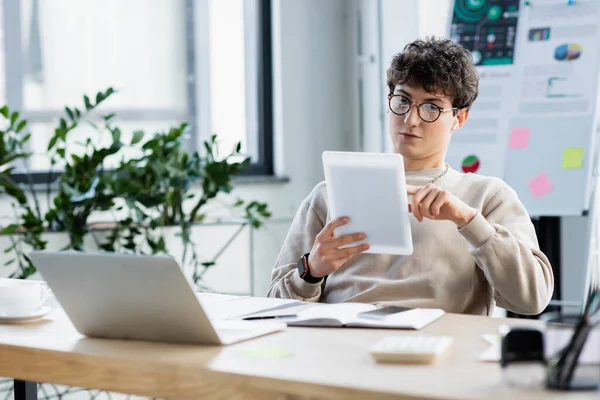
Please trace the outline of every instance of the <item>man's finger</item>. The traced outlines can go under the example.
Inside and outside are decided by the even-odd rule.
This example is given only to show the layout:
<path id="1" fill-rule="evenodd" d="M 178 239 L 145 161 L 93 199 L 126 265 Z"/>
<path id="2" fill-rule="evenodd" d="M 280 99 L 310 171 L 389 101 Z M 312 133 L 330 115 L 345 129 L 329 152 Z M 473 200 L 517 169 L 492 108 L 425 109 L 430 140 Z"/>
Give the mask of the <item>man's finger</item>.
<path id="1" fill-rule="evenodd" d="M 409 195 L 413 195 L 419 192 L 422 188 L 421 186 L 407 185 L 406 184 L 407 194 Z"/>
<path id="2" fill-rule="evenodd" d="M 435 217 L 438 216 L 432 212 L 434 211 L 430 208 L 432 204 L 438 196 L 440 191 L 436 190 L 431 190 L 427 196 L 423 199 L 420 205 L 420 210 L 424 217 L 430 218 L 430 219 Z"/>
<path id="3" fill-rule="evenodd" d="M 411 206 L 412 212 L 416 219 L 420 222 L 421 218 L 419 207 L 419 203 L 418 203 L 416 198 L 414 196 L 411 201 Z"/>
<path id="4" fill-rule="evenodd" d="M 350 218 L 346 217 L 340 217 L 336 219 L 329 222 L 323 229 L 318 235 L 327 239 L 334 235 L 333 234 L 335 229 L 348 223 Z"/>
<path id="5" fill-rule="evenodd" d="M 444 191 L 436 198 L 436 200 L 432 203 L 431 207 L 432 213 L 437 216 L 440 212 L 441 211 L 441 207 L 449 201 L 449 197 L 448 192 Z"/>
<path id="6" fill-rule="evenodd" d="M 422 188 L 421 189 L 417 194 L 413 195 L 411 203 L 412 205 L 413 214 L 418 219 L 416 220 L 422 221 L 423 217 L 420 207 L 420 204 L 426 196 L 430 193 L 433 188 L 428 186 L 426 186 Z"/>
<path id="7" fill-rule="evenodd" d="M 358 246 L 349 247 L 337 250 L 334 258 L 338 260 L 344 258 L 350 258 L 369 249 L 371 247 L 367 244 L 356 245 Z"/>
<path id="8" fill-rule="evenodd" d="M 365 239 L 366 235 L 363 233 L 357 233 L 353 234 L 350 234 L 342 236 L 331 241 L 326 244 L 327 248 L 337 248 L 351 243 L 358 242 Z"/>

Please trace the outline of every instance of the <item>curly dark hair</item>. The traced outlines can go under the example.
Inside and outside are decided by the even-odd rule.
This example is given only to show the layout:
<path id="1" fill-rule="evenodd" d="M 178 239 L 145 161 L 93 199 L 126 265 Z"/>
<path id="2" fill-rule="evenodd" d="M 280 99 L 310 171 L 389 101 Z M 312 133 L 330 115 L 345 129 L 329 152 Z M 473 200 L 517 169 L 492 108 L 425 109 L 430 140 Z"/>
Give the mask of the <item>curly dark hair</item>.
<path id="1" fill-rule="evenodd" d="M 397 84 L 404 84 L 422 86 L 425 91 L 434 94 L 443 94 L 451 100 L 453 107 L 462 108 L 469 108 L 478 96 L 478 87 L 479 79 L 477 71 L 472 62 L 472 55 L 468 50 L 450 40 L 433 37 L 428 37 L 424 40 L 417 40 L 405 46 L 404 50 L 393 57 L 391 64 L 387 72 L 387 83 L 391 94 Z"/>

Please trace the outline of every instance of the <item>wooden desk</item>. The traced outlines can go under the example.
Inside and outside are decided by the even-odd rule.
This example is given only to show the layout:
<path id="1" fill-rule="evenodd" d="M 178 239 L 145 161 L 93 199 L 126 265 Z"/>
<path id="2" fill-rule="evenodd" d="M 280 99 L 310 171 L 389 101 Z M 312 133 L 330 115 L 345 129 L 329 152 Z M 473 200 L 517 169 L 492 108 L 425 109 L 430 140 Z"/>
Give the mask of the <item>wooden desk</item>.
<path id="1" fill-rule="evenodd" d="M 77 333 L 62 311 L 57 310 L 43 322 L 21 326 L 0 325 L 0 375 L 24 381 L 46 382 L 148 396 L 172 398 L 249 399 L 317 398 L 324 399 L 548 399 L 557 398 L 598 399 L 599 393 L 562 393 L 512 389 L 502 384 L 500 365 L 480 362 L 477 357 L 487 346 L 480 334 L 496 332 L 499 324 L 540 324 L 536 321 L 495 319 L 460 315 L 447 315 L 420 332 L 454 335 L 455 339 L 452 351 L 438 363 L 432 366 L 381 365 L 376 363 L 368 353 L 369 347 L 379 339 L 394 332 L 385 330 L 289 328 L 285 331 L 235 345 L 223 347 L 208 347 L 85 338 Z M 240 354 L 241 349 L 283 348 L 293 353 L 288 358 L 251 359 Z"/>

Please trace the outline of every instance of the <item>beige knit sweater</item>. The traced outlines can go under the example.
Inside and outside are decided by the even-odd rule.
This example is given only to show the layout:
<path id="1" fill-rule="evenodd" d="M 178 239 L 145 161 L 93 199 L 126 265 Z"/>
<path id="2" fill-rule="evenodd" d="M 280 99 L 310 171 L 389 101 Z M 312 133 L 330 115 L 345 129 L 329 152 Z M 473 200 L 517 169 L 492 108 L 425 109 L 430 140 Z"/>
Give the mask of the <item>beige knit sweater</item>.
<path id="1" fill-rule="evenodd" d="M 480 211 L 471 222 L 461 229 L 449 221 L 424 220 L 421 224 L 411 215 L 411 226 L 414 250 L 411 256 L 402 256 L 379 254 L 360 254 L 351 259 L 322 283 L 310 284 L 300 278 L 295 266 L 300 257 L 311 250 L 316 236 L 329 220 L 325 182 L 319 183 L 299 207 L 274 267 L 268 296 L 331 303 L 348 301 L 398 305 L 412 307 L 437 307 L 449 312 L 490 315 L 495 304 L 511 311 L 522 314 L 538 314 L 548 305 L 553 291 L 553 273 L 548 259 L 539 249 L 534 228 L 524 207 L 513 190 L 500 179 L 461 173 L 452 169 L 434 184 L 448 191 Z M 423 186 L 444 170 L 439 168 L 406 173 L 407 184 Z"/>

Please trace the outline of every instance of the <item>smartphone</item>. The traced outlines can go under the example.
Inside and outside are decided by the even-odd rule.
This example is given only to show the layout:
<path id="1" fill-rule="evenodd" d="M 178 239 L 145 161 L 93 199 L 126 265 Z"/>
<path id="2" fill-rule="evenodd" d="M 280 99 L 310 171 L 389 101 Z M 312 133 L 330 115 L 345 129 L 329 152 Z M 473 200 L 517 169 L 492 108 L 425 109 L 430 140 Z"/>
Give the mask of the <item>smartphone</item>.
<path id="1" fill-rule="evenodd" d="M 359 318 L 363 318 L 381 320 L 385 319 L 385 318 L 390 315 L 399 313 L 410 310 L 412 309 L 407 307 L 391 306 L 386 306 L 378 309 L 360 313 L 358 315 Z"/>

